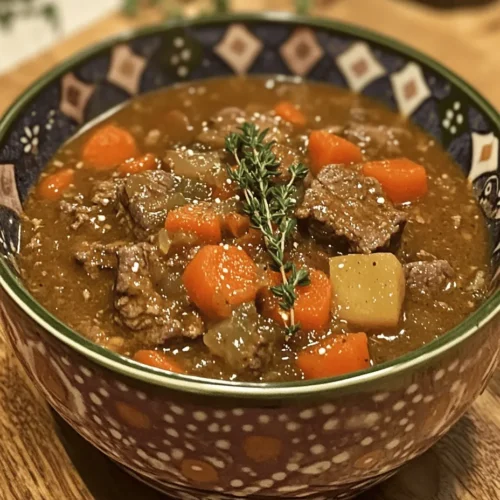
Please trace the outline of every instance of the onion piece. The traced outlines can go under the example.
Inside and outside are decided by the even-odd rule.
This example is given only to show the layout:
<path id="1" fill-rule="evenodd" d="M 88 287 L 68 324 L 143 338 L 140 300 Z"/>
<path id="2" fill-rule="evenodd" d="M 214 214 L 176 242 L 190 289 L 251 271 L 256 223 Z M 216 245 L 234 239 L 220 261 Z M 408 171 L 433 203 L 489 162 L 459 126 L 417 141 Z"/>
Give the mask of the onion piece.
<path id="1" fill-rule="evenodd" d="M 161 229 L 158 234 L 158 246 L 160 250 L 160 252 L 164 255 L 168 255 L 168 253 L 171 247 L 172 243 L 172 241 L 166 229 Z"/>

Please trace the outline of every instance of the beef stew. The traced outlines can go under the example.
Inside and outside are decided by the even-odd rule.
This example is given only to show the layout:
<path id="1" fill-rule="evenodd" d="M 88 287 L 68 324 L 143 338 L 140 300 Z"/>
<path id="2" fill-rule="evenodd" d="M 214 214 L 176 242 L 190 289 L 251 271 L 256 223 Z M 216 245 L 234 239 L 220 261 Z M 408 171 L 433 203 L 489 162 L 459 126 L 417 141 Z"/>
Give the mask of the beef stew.
<path id="1" fill-rule="evenodd" d="M 435 141 L 399 115 L 366 98 L 321 83 L 295 82 L 279 77 L 230 77 L 187 83 L 137 97 L 118 111 L 82 131 L 58 150 L 25 203 L 19 261 L 23 279 L 33 296 L 48 310 L 90 340 L 137 361 L 174 372 L 226 380 L 276 382 L 339 375 L 398 357 L 435 339 L 465 319 L 485 298 L 490 275 L 490 251 L 485 221 L 462 172 Z"/>

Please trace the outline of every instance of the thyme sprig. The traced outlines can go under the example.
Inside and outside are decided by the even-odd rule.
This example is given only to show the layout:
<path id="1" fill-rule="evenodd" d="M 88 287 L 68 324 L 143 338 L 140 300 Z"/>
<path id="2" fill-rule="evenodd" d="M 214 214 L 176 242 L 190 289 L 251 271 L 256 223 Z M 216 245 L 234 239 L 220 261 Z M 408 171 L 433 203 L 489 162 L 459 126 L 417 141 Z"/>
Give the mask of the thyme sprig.
<path id="1" fill-rule="evenodd" d="M 286 324 L 287 334 L 294 334 L 301 326 L 295 322 L 294 305 L 296 298 L 296 287 L 310 284 L 309 274 L 306 269 L 297 269 L 294 263 L 286 260 L 287 243 L 296 226 L 296 220 L 293 216 L 293 210 L 297 204 L 295 183 L 307 175 L 307 167 L 301 163 L 294 163 L 289 168 L 290 179 L 282 185 L 272 182 L 279 174 L 280 164 L 272 150 L 275 142 L 265 140 L 269 129 L 260 131 L 256 125 L 246 122 L 241 127 L 239 132 L 229 134 L 226 138 L 226 150 L 235 157 L 236 168 L 227 167 L 228 177 L 238 184 L 244 193 L 243 210 L 250 218 L 252 226 L 261 231 L 266 248 L 273 262 L 273 266 L 281 275 L 282 283 L 271 288 L 271 292 L 280 299 L 279 306 L 290 314 Z"/>

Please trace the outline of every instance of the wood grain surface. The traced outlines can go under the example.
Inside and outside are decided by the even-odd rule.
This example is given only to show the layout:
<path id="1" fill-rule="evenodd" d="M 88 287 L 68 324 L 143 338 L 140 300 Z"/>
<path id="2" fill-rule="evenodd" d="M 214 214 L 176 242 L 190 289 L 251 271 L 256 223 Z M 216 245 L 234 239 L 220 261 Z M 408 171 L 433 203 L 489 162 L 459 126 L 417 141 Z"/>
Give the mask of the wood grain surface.
<path id="1" fill-rule="evenodd" d="M 92 447 L 52 412 L 17 362 L 0 332 L 0 500 L 39 500 L 80 499 L 115 500 L 127 498 L 146 500 L 160 500 L 161 496 L 130 477 Z M 475 10 L 438 11 L 402 0 L 316 0 L 316 13 L 366 26 L 397 38 L 434 56 L 461 75 L 480 90 L 496 107 L 500 109 L 500 2 Z M 500 368 L 488 388 L 468 412 L 441 441 L 423 456 L 416 459 L 386 483 L 361 496 L 359 500 L 500 500 Z M 150 11 L 143 14 L 139 19 L 131 20 L 116 14 L 105 19 L 33 60 L 0 77 L 0 113 L 4 110 L 21 91 L 42 73 L 76 51 L 107 36 L 135 26 L 157 20 L 157 13 Z M 290 8 L 288 0 L 233 0 L 233 6 L 261 10 L 265 4 L 277 10 Z"/>

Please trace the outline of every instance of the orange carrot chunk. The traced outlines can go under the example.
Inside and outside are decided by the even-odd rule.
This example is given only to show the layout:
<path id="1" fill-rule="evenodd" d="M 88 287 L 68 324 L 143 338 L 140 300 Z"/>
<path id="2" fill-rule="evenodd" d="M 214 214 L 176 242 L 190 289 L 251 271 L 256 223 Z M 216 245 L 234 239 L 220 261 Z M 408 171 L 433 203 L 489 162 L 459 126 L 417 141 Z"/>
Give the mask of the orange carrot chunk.
<path id="1" fill-rule="evenodd" d="M 186 268 L 183 275 L 183 282 L 187 290 L 190 299 L 203 313 L 212 318 L 222 318 L 231 316 L 232 308 L 240 304 L 254 300 L 257 292 L 257 267 L 249 256 L 242 250 L 234 246 L 226 245 L 222 246 L 208 245 L 201 248 Z"/>
<path id="2" fill-rule="evenodd" d="M 391 201 L 395 203 L 402 203 L 414 201 L 423 196 L 427 193 L 428 188 L 426 171 L 424 167 L 406 158 L 398 158 L 389 160 L 375 161 L 366 163 L 363 167 L 363 173 L 365 176 L 372 177 L 378 180 Z"/>
<path id="3" fill-rule="evenodd" d="M 222 240 L 221 223 L 219 216 L 204 205 L 199 205 L 189 204 L 169 211 L 166 218 L 165 227 L 169 233 L 174 233 L 181 232 L 197 236 L 200 241 L 207 243 L 218 243 Z"/>
<path id="4" fill-rule="evenodd" d="M 279 116 L 284 120 L 293 124 L 297 126 L 305 126 L 307 122 L 306 116 L 294 105 L 288 101 L 281 101 L 276 105 L 274 109 L 275 113 Z"/>
<path id="5" fill-rule="evenodd" d="M 316 176 L 324 166 L 331 164 L 345 164 L 356 163 L 362 161 L 362 154 L 359 147 L 343 138 L 323 130 L 312 131 L 309 137 L 309 142 L 308 151 L 309 155 L 311 172 Z"/>
<path id="6" fill-rule="evenodd" d="M 137 158 L 133 158 L 129 159 L 124 162 L 118 167 L 117 172 L 122 176 L 134 174 L 150 170 L 156 169 L 158 165 L 157 159 L 152 153 L 148 153 L 144 155 Z"/>
<path id="7" fill-rule="evenodd" d="M 225 218 L 224 222 L 227 229 L 230 234 L 235 238 L 239 238 L 245 234 L 250 228 L 250 219 L 246 216 L 241 214 L 235 213 L 229 213 Z"/>
<path id="8" fill-rule="evenodd" d="M 368 349 L 368 340 L 365 333 L 351 333 L 344 335 L 337 335 L 327 338 L 311 348 L 307 348 L 298 354 L 297 361 L 297 365 L 303 372 L 307 379 L 313 379 L 331 377 L 366 369 L 370 366 L 370 357 Z"/>
<path id="9" fill-rule="evenodd" d="M 168 371 L 176 373 L 184 373 L 184 371 L 177 362 L 169 357 L 165 354 L 161 352 L 153 350 L 139 350 L 134 354 L 133 359 L 138 362 L 143 364 Z"/>
<path id="10" fill-rule="evenodd" d="M 318 270 L 312 269 L 309 273 L 311 283 L 306 286 L 296 288 L 296 300 L 294 306 L 295 323 L 300 323 L 301 330 L 306 331 L 314 330 L 319 331 L 323 330 L 327 327 L 329 322 L 332 298 L 332 292 L 330 280 L 326 274 Z M 289 312 L 283 310 L 279 305 L 279 301 L 269 289 L 268 291 L 261 292 L 261 311 L 263 315 L 271 318 L 281 324 L 285 324 L 289 316 Z M 268 274 L 271 285 L 275 286 L 281 283 L 282 279 L 280 274 L 276 272 L 269 272 Z"/>
<path id="11" fill-rule="evenodd" d="M 128 159 L 137 156 L 138 150 L 134 137 L 126 130 L 117 126 L 109 124 L 98 129 L 92 134 L 83 147 L 82 156 L 83 161 L 91 167 L 101 170 L 111 169 Z"/>
<path id="12" fill-rule="evenodd" d="M 312 269 L 309 273 L 311 283 L 303 287 L 297 287 L 297 297 L 294 308 L 296 322 L 300 323 L 301 329 L 306 331 L 313 330 L 319 331 L 324 329 L 328 326 L 332 301 L 332 291 L 330 279 L 326 274 L 318 270 Z"/>
<path id="13" fill-rule="evenodd" d="M 61 170 L 42 179 L 38 185 L 36 191 L 36 193 L 39 198 L 51 201 L 56 201 L 60 199 L 65 191 L 73 182 L 75 173 L 73 169 L 67 168 Z"/>

